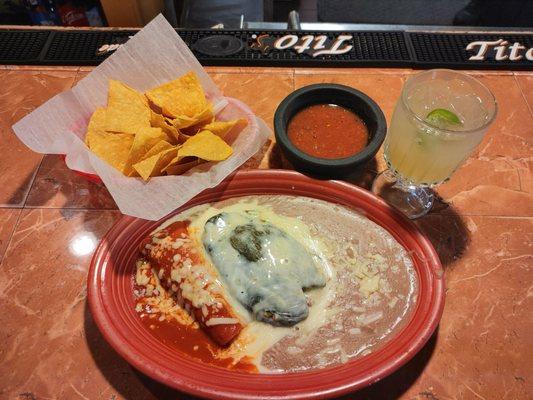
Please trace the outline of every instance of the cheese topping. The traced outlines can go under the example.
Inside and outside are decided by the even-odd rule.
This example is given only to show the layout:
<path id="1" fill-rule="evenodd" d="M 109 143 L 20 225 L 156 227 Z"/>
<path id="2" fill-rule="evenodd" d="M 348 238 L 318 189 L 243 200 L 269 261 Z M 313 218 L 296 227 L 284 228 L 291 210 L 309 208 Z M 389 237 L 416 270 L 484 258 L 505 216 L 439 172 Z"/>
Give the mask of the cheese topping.
<path id="1" fill-rule="evenodd" d="M 325 286 L 327 280 L 309 250 L 285 232 L 260 217 L 252 210 L 243 213 L 231 212 L 222 212 L 209 219 L 206 224 L 203 235 L 203 244 L 213 263 L 219 271 L 232 295 L 253 312 L 253 318 L 274 325 L 291 326 L 307 318 L 309 307 L 307 298 L 303 290 Z"/>
<path id="2" fill-rule="evenodd" d="M 172 267 L 170 273 L 170 277 L 165 277 L 165 269 L 160 269 L 158 275 L 159 279 L 169 278 L 176 284 L 180 291 L 183 298 L 189 301 L 196 308 L 202 308 L 203 305 L 212 306 L 217 304 L 216 294 L 220 292 L 220 283 L 209 270 L 207 264 L 194 264 L 189 255 L 196 252 L 195 248 L 196 244 L 194 240 L 186 236 L 174 239 L 164 233 L 164 232 L 160 231 L 152 235 L 152 242 L 145 247 L 150 253 L 150 256 L 154 258 L 162 258 L 166 252 L 171 250 L 176 251 L 180 251 L 172 256 Z"/>
<path id="3" fill-rule="evenodd" d="M 219 317 L 215 318 L 211 318 L 205 322 L 206 326 L 211 326 L 229 324 L 235 324 L 239 322 L 237 319 L 233 318 L 228 318 Z"/>
<path id="4" fill-rule="evenodd" d="M 150 264 L 140 259 L 136 264 L 135 282 L 136 286 L 134 293 L 136 300 L 135 310 L 141 315 L 141 318 L 145 317 L 162 320 L 175 320 L 181 324 L 198 327 L 192 316 L 176 303 L 170 294 L 165 291 L 161 286 L 157 275 L 153 274 Z"/>

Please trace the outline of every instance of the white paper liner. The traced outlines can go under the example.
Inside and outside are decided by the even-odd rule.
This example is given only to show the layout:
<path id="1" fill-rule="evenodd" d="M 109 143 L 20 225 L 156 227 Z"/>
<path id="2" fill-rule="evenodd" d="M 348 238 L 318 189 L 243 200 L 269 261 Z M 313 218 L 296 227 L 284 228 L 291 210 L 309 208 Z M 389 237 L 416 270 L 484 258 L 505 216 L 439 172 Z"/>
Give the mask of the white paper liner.
<path id="1" fill-rule="evenodd" d="M 103 181 L 122 213 L 150 220 L 158 220 L 207 188 L 214 187 L 259 150 L 271 134 L 265 123 L 253 115 L 248 107 L 234 99 L 226 99 L 176 32 L 163 16 L 159 15 L 136 34 L 73 88 L 54 97 L 15 124 L 12 129 L 22 142 L 35 152 L 53 154 L 65 154 L 67 166 L 71 169 L 88 173 L 96 173 Z M 153 177 L 147 183 L 138 178 L 128 178 L 87 149 L 83 141 L 90 116 L 97 107 L 107 105 L 108 79 L 117 79 L 140 91 L 144 91 L 178 77 L 192 70 L 197 74 L 208 97 L 214 106 L 218 119 L 248 118 L 248 124 L 232 145 L 235 153 L 228 159 L 219 163 L 206 163 L 181 176 Z"/>

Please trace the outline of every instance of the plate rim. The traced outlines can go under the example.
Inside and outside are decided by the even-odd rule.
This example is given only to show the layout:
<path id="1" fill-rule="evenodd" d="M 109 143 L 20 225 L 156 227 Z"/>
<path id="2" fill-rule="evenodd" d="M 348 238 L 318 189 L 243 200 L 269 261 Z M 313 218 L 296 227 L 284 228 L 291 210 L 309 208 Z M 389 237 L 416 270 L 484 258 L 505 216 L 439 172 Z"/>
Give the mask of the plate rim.
<path id="1" fill-rule="evenodd" d="M 429 240 L 413 222 L 409 220 L 398 211 L 370 192 L 362 188 L 343 181 L 326 181 L 315 179 L 294 171 L 269 169 L 270 170 L 251 170 L 235 172 L 218 185 L 199 194 L 184 205 L 158 221 L 148 221 L 129 216 L 122 216 L 109 230 L 101 240 L 92 257 L 87 282 L 87 296 L 91 315 L 103 336 L 113 349 L 131 365 L 151 378 L 175 389 L 198 396 L 214 398 L 265 399 L 284 399 L 321 398 L 337 396 L 361 389 L 391 374 L 410 360 L 427 342 L 439 324 L 443 309 L 445 296 L 443 270 L 437 253 Z M 417 331 L 412 333 L 406 345 L 392 357 L 388 357 L 363 378 L 346 376 L 316 388 L 309 387 L 303 388 L 294 387 L 286 392 L 278 390 L 260 392 L 246 386 L 246 382 L 266 374 L 251 374 L 226 370 L 196 361 L 183 360 L 188 366 L 192 362 L 198 370 L 221 377 L 234 379 L 233 386 L 229 388 L 213 383 L 209 386 L 201 386 L 188 379 L 184 379 L 175 371 L 166 371 L 158 365 L 139 357 L 136 348 L 129 343 L 114 329 L 112 316 L 108 315 L 105 305 L 102 300 L 101 275 L 105 270 L 104 260 L 109 247 L 108 242 L 124 227 L 136 222 L 158 226 L 166 219 L 195 205 L 217 200 L 206 200 L 215 195 L 230 197 L 242 196 L 247 194 L 235 194 L 232 186 L 245 185 L 247 181 L 260 181 L 267 179 L 272 179 L 300 184 L 319 184 L 322 188 L 336 189 L 347 194 L 354 194 L 369 201 L 368 207 L 380 209 L 403 229 L 409 230 L 414 241 L 429 261 L 425 272 L 431 283 L 430 287 L 429 309 L 425 311 L 422 327 Z M 379 356 L 385 349 L 389 350 L 398 339 L 402 338 L 420 306 L 418 302 L 410 323 L 394 336 L 382 347 L 368 355 L 341 365 L 322 369 L 302 372 L 268 375 L 268 380 L 280 384 L 284 381 L 318 378 L 333 375 L 337 372 L 351 369 L 350 365 Z M 263 193 L 279 194 L 270 188 L 266 188 Z M 389 228 L 369 218 L 393 235 Z M 235 387 L 243 379 L 245 383 Z M 307 197 L 314 197 L 308 193 Z"/>

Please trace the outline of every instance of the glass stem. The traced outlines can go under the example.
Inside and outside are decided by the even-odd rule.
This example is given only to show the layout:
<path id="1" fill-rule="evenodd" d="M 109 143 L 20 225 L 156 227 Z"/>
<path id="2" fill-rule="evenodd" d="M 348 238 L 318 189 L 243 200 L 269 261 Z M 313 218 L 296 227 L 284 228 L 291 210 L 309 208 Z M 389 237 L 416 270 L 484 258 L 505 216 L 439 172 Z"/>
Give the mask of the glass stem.
<path id="1" fill-rule="evenodd" d="M 381 197 L 391 205 L 398 209 L 410 219 L 418 218 L 426 214 L 431 210 L 434 200 L 434 196 L 433 192 L 430 188 L 411 184 L 403 180 L 388 169 L 379 174 L 374 181 L 372 188 L 373 192 Z"/>

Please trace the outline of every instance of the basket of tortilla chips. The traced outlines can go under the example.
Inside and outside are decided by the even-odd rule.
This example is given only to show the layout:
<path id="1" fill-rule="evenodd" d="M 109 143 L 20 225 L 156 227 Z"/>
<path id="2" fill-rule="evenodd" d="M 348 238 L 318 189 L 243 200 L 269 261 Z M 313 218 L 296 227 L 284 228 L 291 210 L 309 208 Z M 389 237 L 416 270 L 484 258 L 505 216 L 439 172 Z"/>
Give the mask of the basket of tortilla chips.
<path id="1" fill-rule="evenodd" d="M 217 162 L 225 160 L 233 153 L 231 142 L 234 138 L 247 124 L 247 119 L 241 118 L 226 121 L 217 119 L 213 111 L 213 105 L 207 100 L 197 76 L 194 72 L 190 72 L 174 80 L 142 93 L 119 81 L 110 80 L 107 107 L 99 107 L 93 113 L 88 124 L 85 142 L 90 150 L 128 177 L 141 176 L 145 181 L 154 176 L 182 174 L 203 162 Z"/>
<path id="2" fill-rule="evenodd" d="M 64 154 L 67 167 L 91 180 L 103 182 L 123 213 L 146 219 L 157 220 L 180 206 L 205 189 L 214 187 L 263 147 L 271 133 L 268 127 L 246 105 L 235 99 L 225 97 L 174 30 L 162 16 L 158 16 L 141 30 L 70 90 L 59 94 L 15 124 L 12 129 L 26 145 L 36 152 L 52 154 Z"/>

